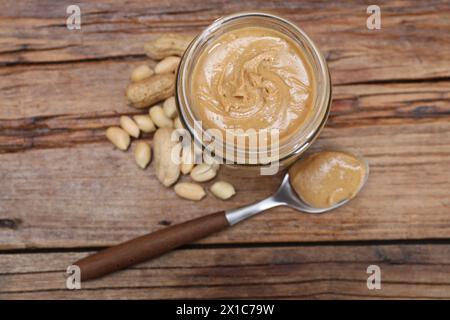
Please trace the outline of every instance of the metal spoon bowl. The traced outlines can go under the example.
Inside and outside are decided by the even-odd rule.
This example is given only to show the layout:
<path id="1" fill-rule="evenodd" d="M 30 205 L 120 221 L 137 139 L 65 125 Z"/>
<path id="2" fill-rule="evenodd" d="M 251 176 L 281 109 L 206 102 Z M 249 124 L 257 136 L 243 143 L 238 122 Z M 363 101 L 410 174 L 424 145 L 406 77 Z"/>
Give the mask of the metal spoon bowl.
<path id="1" fill-rule="evenodd" d="M 354 198 L 354 197 L 343 200 L 327 208 L 318 208 L 312 207 L 302 200 L 293 189 L 290 182 L 289 173 L 286 173 L 284 176 L 280 186 L 274 194 L 267 198 L 258 202 L 240 208 L 228 210 L 225 214 L 230 225 L 233 225 L 252 216 L 274 207 L 281 206 L 287 206 L 301 212 L 307 213 L 318 214 L 324 213 L 338 208 L 344 205 Z M 365 175 L 361 184 L 355 195 L 359 193 L 367 182 L 369 174 L 369 165 L 363 158 L 358 157 L 365 167 Z"/>

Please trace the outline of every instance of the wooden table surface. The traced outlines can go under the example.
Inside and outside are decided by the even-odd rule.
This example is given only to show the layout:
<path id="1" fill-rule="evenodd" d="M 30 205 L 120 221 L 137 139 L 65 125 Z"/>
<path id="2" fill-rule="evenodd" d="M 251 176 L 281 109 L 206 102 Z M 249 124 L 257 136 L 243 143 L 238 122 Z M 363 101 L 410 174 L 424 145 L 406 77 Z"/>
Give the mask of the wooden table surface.
<path id="1" fill-rule="evenodd" d="M 81 30 L 67 30 L 66 25 L 66 8 L 72 1 L 2 0 L 0 7 L 0 299 L 43 298 L 450 298 L 450 1 L 376 1 L 381 9 L 381 30 L 366 29 L 367 1 L 203 1 L 158 0 L 146 1 L 77 1 L 81 9 Z M 117 152 L 104 137 L 105 128 L 118 123 L 119 114 L 135 115 L 141 112 L 128 106 L 123 94 L 131 69 L 144 61 L 143 43 L 161 33 L 171 32 L 195 34 L 223 14 L 252 9 L 271 11 L 294 21 L 310 35 L 327 58 L 333 82 L 333 101 L 331 114 L 325 129 L 310 151 L 325 149 L 347 149 L 363 155 L 370 163 L 371 173 L 367 186 L 353 202 L 330 214 L 319 216 L 300 214 L 287 208 L 274 209 L 234 228 L 175 251 L 163 257 L 84 285 L 82 290 L 69 291 L 65 287 L 65 269 L 74 261 L 96 250 L 136 236 L 215 211 L 243 205 L 267 196 L 276 189 L 281 176 L 253 178 L 222 170 L 221 175 L 238 187 L 233 201 L 219 201 L 210 196 L 198 203 L 182 200 L 158 183 L 152 168 L 142 171 L 134 164 L 132 152 Z M 368 290 L 366 268 L 374 264 L 381 268 L 382 290 Z"/>

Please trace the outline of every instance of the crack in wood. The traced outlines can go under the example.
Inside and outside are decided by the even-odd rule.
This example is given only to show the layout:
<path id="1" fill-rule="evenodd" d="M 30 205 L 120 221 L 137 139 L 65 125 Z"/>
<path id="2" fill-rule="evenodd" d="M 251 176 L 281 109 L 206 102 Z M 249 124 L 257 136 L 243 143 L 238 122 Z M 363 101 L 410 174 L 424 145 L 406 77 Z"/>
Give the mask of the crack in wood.
<path id="1" fill-rule="evenodd" d="M 173 223 L 171 221 L 167 220 L 162 220 L 157 224 L 164 226 L 169 226 Z"/>
<path id="2" fill-rule="evenodd" d="M 0 55 L 12 54 L 16 53 L 35 52 L 55 51 L 56 50 L 65 49 L 73 47 L 77 47 L 78 46 L 74 44 L 70 44 L 62 46 L 51 47 L 37 48 L 33 48 L 29 46 L 31 45 L 24 43 L 26 44 L 21 44 L 19 48 L 17 49 L 2 51 L 0 51 Z"/>
<path id="3" fill-rule="evenodd" d="M 346 82 L 344 83 L 333 84 L 334 87 L 344 86 L 363 85 L 369 85 L 392 84 L 397 84 L 420 83 L 430 83 L 445 82 L 450 81 L 450 76 L 434 76 L 436 77 L 420 78 L 404 78 L 382 79 L 377 79 L 365 81 Z"/>
<path id="4" fill-rule="evenodd" d="M 75 59 L 71 60 L 71 59 L 52 61 L 21 61 L 20 57 L 16 61 L 0 62 L 0 68 L 13 67 L 33 66 L 52 65 L 77 64 L 75 63 L 94 63 L 108 61 L 133 61 L 140 60 L 147 57 L 146 55 L 142 54 L 127 54 L 125 55 L 107 56 L 103 56 L 81 59 Z"/>
<path id="5" fill-rule="evenodd" d="M 11 219 L 5 218 L 1 219 L 0 220 L 0 229 L 6 229 L 17 230 L 22 223 L 22 221 L 21 219 L 13 218 Z"/>
<path id="6" fill-rule="evenodd" d="M 450 238 L 432 238 L 412 239 L 391 239 L 383 240 L 379 239 L 369 240 L 337 240 L 294 242 L 263 242 L 259 243 L 255 242 L 215 243 L 210 243 L 188 244 L 178 248 L 174 251 L 185 250 L 200 250 L 241 249 L 279 248 L 287 249 L 292 248 L 315 247 L 369 247 L 382 246 L 391 247 L 402 246 L 406 247 L 411 246 L 426 245 L 430 245 L 448 247 L 450 244 Z M 99 251 L 108 247 L 105 246 L 89 246 L 85 247 L 61 247 L 37 248 L 5 249 L 0 249 L 0 254 L 28 254 L 51 253 L 79 253 Z"/>

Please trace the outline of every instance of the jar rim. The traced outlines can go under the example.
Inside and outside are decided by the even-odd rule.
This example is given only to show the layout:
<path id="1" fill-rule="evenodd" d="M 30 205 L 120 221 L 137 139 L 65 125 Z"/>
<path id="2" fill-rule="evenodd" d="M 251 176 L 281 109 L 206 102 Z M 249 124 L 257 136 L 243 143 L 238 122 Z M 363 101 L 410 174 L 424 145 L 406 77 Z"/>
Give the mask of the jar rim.
<path id="1" fill-rule="evenodd" d="M 317 137 L 324 126 L 328 117 L 331 105 L 332 92 L 331 79 L 326 61 L 315 44 L 306 33 L 292 22 L 284 18 L 270 13 L 253 11 L 245 11 L 221 17 L 215 21 L 194 38 L 186 50 L 179 65 L 176 80 L 176 103 L 181 120 L 184 126 L 194 138 L 194 141 L 205 147 L 204 139 L 199 138 L 194 127 L 191 125 L 190 121 L 197 120 L 193 113 L 192 109 L 189 105 L 188 99 L 189 89 L 187 84 L 189 72 L 189 63 L 196 52 L 208 39 L 215 32 L 242 20 L 255 18 L 265 20 L 272 23 L 279 24 L 291 32 L 288 36 L 295 42 L 309 50 L 307 57 L 310 64 L 318 69 L 318 73 L 314 72 L 315 81 L 323 86 L 322 92 L 319 92 L 319 87 L 316 83 L 317 90 L 313 107 L 314 111 L 311 117 L 298 133 L 300 137 L 293 136 L 282 143 L 278 146 L 278 156 L 277 161 L 281 162 L 292 157 L 297 156 L 304 152 L 312 143 Z M 234 160 L 234 164 L 242 166 L 261 166 L 263 163 L 236 163 Z M 228 164 L 226 157 L 227 151 L 217 154 L 226 163 Z M 254 152 L 247 149 L 243 151 L 248 158 L 250 153 Z"/>

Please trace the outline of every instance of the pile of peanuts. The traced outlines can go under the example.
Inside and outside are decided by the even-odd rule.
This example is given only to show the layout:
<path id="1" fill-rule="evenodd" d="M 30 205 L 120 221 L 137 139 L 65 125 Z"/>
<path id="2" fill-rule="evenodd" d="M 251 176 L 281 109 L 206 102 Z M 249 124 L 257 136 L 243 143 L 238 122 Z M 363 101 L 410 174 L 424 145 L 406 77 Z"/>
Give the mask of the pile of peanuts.
<path id="1" fill-rule="evenodd" d="M 206 195 L 204 187 L 200 184 L 215 178 L 220 167 L 217 163 L 209 163 L 194 164 L 194 148 L 192 144 L 190 152 L 186 152 L 187 148 L 181 148 L 181 142 L 172 141 L 171 136 L 174 130 L 183 129 L 183 126 L 178 115 L 174 94 L 175 90 L 175 75 L 181 57 L 191 40 L 189 37 L 171 34 L 160 37 L 144 45 L 144 49 L 147 55 L 154 60 L 160 60 L 153 69 L 147 64 L 140 65 L 133 70 L 131 76 L 131 83 L 126 89 L 126 96 L 132 106 L 141 109 L 148 109 L 148 113 L 131 117 L 124 115 L 120 117 L 120 126 L 114 126 L 106 129 L 106 136 L 119 150 L 127 151 L 131 143 L 131 137 L 139 139 L 141 132 L 148 133 L 154 133 L 153 140 L 153 165 L 158 180 L 166 187 L 174 186 L 175 193 L 182 198 L 197 201 L 203 199 Z M 152 160 L 152 149 L 149 143 L 142 140 L 137 140 L 134 155 L 136 164 L 142 169 L 146 169 Z M 230 198 L 236 193 L 233 185 L 225 181 L 216 181 L 210 188 L 211 193 L 220 199 L 225 200 Z M 172 153 L 174 149 L 179 153 L 180 159 L 179 163 L 172 162 Z M 189 175 L 192 182 L 178 182 L 180 175 Z"/>

